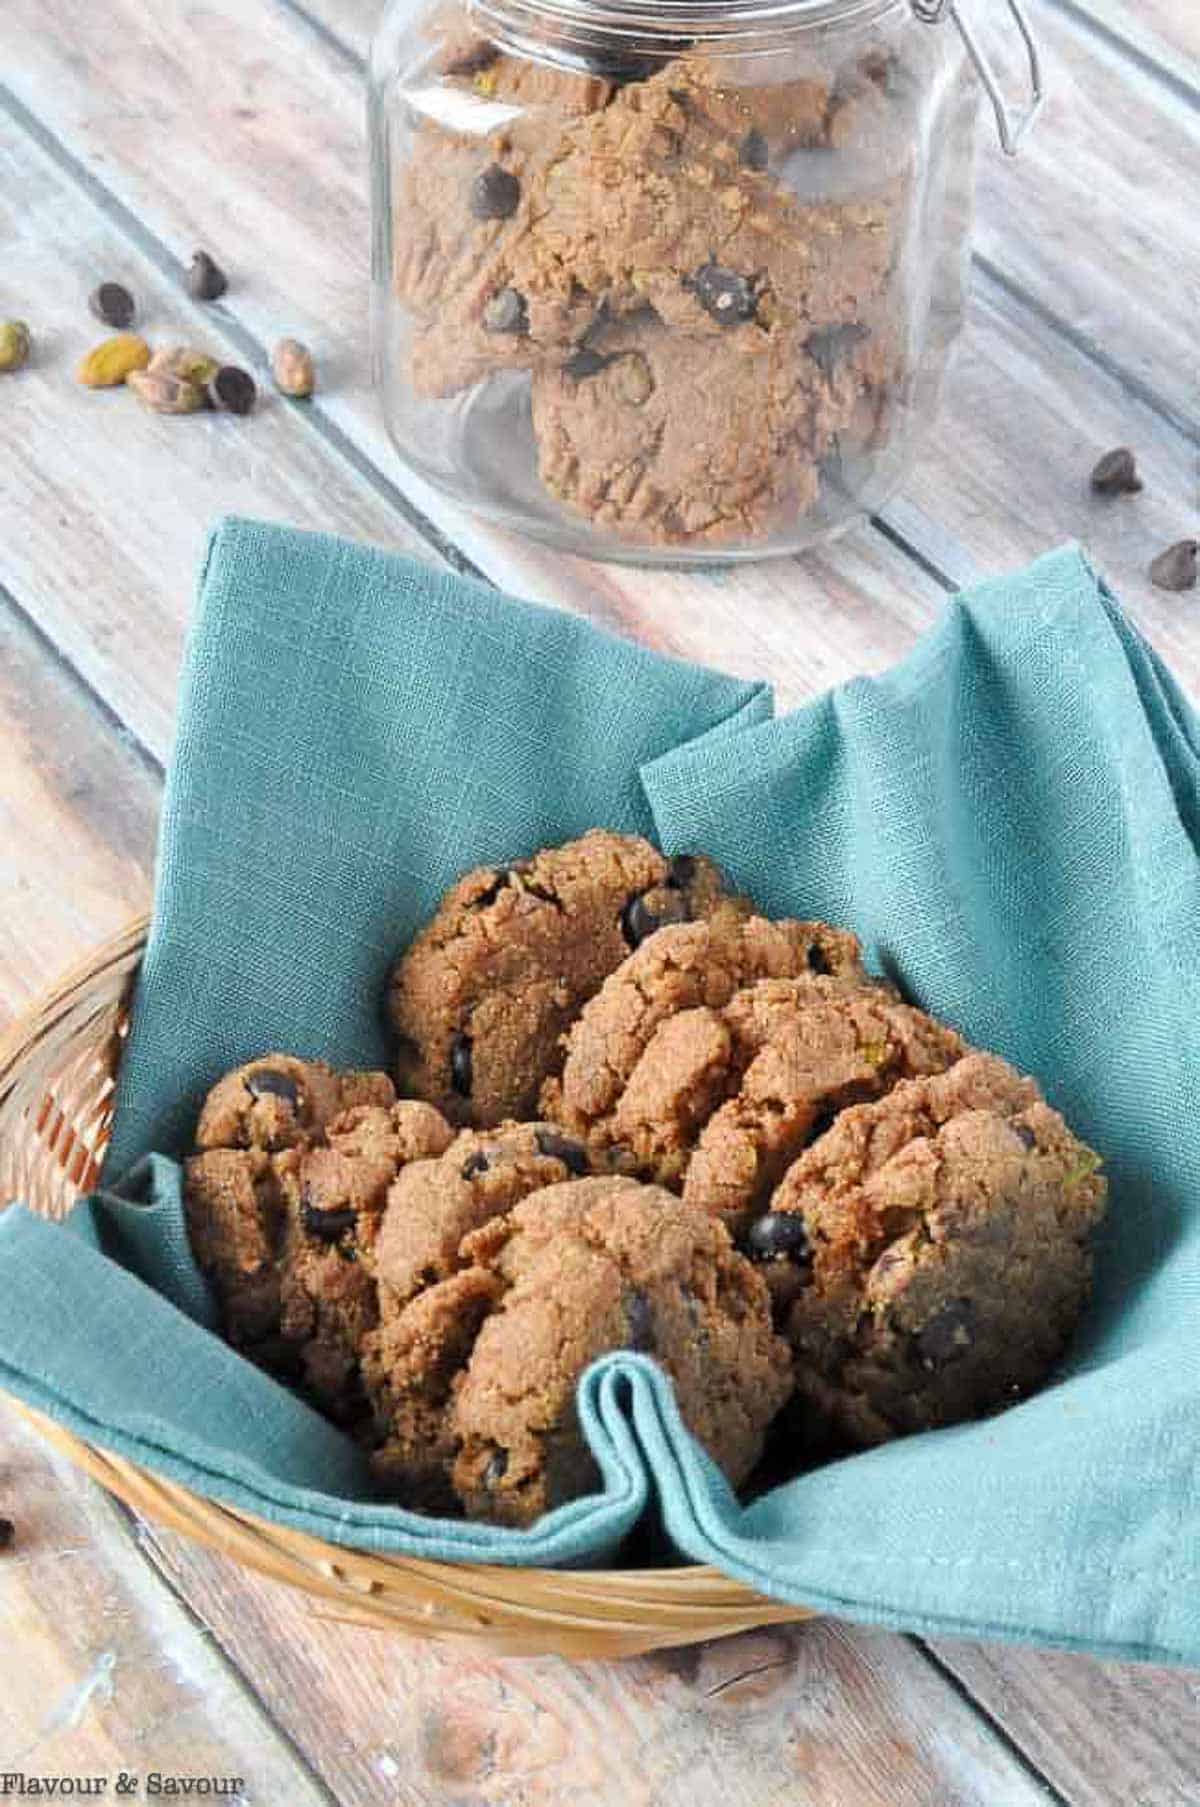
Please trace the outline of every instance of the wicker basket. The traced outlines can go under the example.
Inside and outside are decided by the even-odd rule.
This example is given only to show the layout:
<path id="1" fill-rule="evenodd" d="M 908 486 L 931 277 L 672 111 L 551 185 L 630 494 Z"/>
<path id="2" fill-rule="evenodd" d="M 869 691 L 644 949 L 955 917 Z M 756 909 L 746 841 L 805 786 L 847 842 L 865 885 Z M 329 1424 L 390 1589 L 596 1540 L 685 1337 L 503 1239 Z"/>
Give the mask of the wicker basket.
<path id="1" fill-rule="evenodd" d="M 615 1657 L 721 1637 L 761 1625 L 807 1618 L 806 1610 L 771 1601 L 708 1567 L 581 1572 L 450 1564 L 356 1553 L 215 1503 L 80 1440 L 61 1427 L 21 1407 L 40 1433 L 92 1477 L 144 1516 L 328 1603 L 330 1615 L 374 1627 L 463 1639 L 503 1654 L 557 1653 L 578 1658 Z M 115 1077 L 127 1029 L 127 1003 L 144 945 L 148 922 L 142 917 L 63 979 L 0 1043 L 0 1203 L 19 1197 L 46 1216 L 59 1217 L 94 1183 L 109 1135 Z"/>

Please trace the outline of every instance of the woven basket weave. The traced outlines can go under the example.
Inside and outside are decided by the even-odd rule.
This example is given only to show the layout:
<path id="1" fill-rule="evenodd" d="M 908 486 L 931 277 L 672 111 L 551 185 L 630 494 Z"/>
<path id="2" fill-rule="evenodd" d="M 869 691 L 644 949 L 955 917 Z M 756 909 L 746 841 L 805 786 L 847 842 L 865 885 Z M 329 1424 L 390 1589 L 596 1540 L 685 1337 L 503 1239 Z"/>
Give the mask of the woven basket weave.
<path id="1" fill-rule="evenodd" d="M 708 1567 L 581 1572 L 450 1564 L 356 1553 L 215 1503 L 82 1441 L 40 1415 L 18 1407 L 40 1432 L 82 1469 L 142 1515 L 328 1603 L 329 1615 L 369 1626 L 465 1640 L 502 1654 L 556 1653 L 575 1658 L 615 1657 L 726 1636 L 757 1626 L 807 1618 L 806 1610 L 771 1601 Z M 115 1078 L 128 1025 L 128 1000 L 145 942 L 148 921 L 141 917 L 67 976 L 0 1041 L 0 1205 L 18 1197 L 46 1216 L 60 1217 L 94 1184 L 109 1134 Z"/>

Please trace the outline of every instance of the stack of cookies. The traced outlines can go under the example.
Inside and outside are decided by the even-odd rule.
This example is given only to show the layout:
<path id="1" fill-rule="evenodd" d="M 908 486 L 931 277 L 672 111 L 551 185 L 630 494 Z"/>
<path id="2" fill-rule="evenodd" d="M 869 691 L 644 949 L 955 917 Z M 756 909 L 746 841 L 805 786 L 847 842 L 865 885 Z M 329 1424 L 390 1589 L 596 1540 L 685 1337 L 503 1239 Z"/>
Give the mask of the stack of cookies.
<path id="1" fill-rule="evenodd" d="M 1089 1292 L 1091 1235 L 1105 1207 L 1100 1164 L 1026 1078 L 908 1003 L 865 970 L 855 937 L 823 923 L 764 919 L 703 856 L 667 859 L 644 840 L 597 830 L 567 845 L 462 878 L 393 970 L 386 1005 L 396 1038 L 395 1074 L 334 1071 L 319 1062 L 271 1053 L 223 1077 L 202 1108 L 184 1188 L 192 1246 L 218 1297 L 228 1340 L 364 1439 L 386 1492 L 417 1508 L 520 1525 L 598 1485 L 574 1405 L 577 1380 L 596 1356 L 625 1349 L 651 1357 L 672 1379 L 682 1418 L 736 1487 L 750 1481 L 771 1438 L 773 1469 L 798 1471 L 818 1448 L 861 1446 L 982 1414 L 1038 1387 L 1063 1352 Z"/>

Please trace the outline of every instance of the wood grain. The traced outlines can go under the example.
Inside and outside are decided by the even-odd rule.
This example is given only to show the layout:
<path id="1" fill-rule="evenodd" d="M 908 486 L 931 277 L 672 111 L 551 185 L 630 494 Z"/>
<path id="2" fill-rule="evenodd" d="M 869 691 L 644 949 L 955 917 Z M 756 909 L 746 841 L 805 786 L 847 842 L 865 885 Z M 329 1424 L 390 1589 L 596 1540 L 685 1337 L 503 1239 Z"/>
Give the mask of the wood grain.
<path id="1" fill-rule="evenodd" d="M 239 1665 L 257 1676 L 264 1701 L 344 1807 L 394 1801 L 423 1806 L 561 1807 L 568 1802 L 634 1807 L 858 1807 L 1044 1807 L 1045 1795 L 937 1674 L 903 1640 L 824 1623 L 753 1634 L 623 1665 L 567 1664 L 544 1658 L 508 1663 L 325 1622 L 302 1597 L 163 1532 L 147 1531 L 149 1544 Z"/>
<path id="2" fill-rule="evenodd" d="M 128 919 L 148 898 L 160 788 L 159 778 L 86 695 L 74 677 L 49 656 L 45 645 L 0 595 L 0 1027 L 21 1011 L 31 996 Z"/>
<path id="3" fill-rule="evenodd" d="M 939 1658 L 1018 1741 L 1040 1770 L 1076 1807 L 1192 1807 L 1200 1797 L 1200 1680 L 1194 1672 L 1101 1662 L 1050 1652 L 1015 1652 L 999 1647 L 941 1642 L 934 1646 Z"/>
<path id="4" fill-rule="evenodd" d="M 1195 89 L 1200 91 L 1200 12 L 1190 0 L 1050 0 L 1069 16 L 1085 22 L 1090 20 Z"/>
<path id="5" fill-rule="evenodd" d="M 129 1526 L 113 1502 L 47 1451 L 0 1401 L 0 1505 L 17 1527 L 13 1547 L 0 1558 L 0 1615 L 5 1647 L 4 1680 L 0 1693 L 0 1761 L 4 1769 L 39 1776 L 108 1776 L 111 1797 L 120 1771 L 243 1779 L 241 1799 L 297 1807 L 330 1807 L 330 1797 L 306 1769 L 189 1613 L 133 1548 Z"/>
<path id="6" fill-rule="evenodd" d="M 227 309 L 262 342 L 288 327 L 311 339 L 328 368 L 327 417 L 363 452 L 400 481 L 370 391 L 365 345 L 366 215 L 360 84 L 352 67 L 292 14 L 254 1 L 211 0 L 202 32 L 173 8 L 147 19 L 135 0 L 115 0 L 105 19 L 76 13 L 66 0 L 11 0 L 30 29 L 30 49 L 13 75 L 23 99 L 97 169 L 122 204 L 176 249 L 206 237 L 234 273 Z M 1086 495 L 1086 470 L 1123 415 L 1118 385 L 1082 361 L 1062 413 L 1062 343 L 1037 316 L 997 290 L 975 313 L 950 391 L 945 420 L 905 497 L 960 551 L 960 567 L 1007 564 L 1046 544 L 1086 532 L 1152 635 L 1164 614 L 1144 575 L 1168 520 L 1176 538 L 1190 514 L 1192 449 L 1165 425 L 1146 442 L 1171 479 L 1138 516 L 1139 532 L 1122 531 L 1129 511 L 1094 519 Z M 705 656 L 723 642 L 728 660 L 746 661 L 758 630 L 788 699 L 826 680 L 838 648 L 894 644 L 907 625 L 884 619 L 908 607 L 915 580 L 890 581 L 895 568 L 882 561 L 875 596 L 864 599 L 866 634 L 821 643 L 823 572 L 842 569 L 840 548 L 826 558 L 729 571 L 713 581 L 701 610 L 696 579 L 596 567 L 550 555 L 467 521 L 404 476 L 406 488 L 494 577 L 526 593 L 587 609 L 594 617 L 660 645 Z M 1028 418 L 1038 415 L 1038 466 L 1061 473 L 1052 521 L 1031 531 Z M 236 38 L 253 90 L 229 75 L 225 46 Z M 854 542 L 859 562 L 877 565 L 876 536 L 864 531 Z M 238 263 L 240 246 L 270 245 L 272 257 Z M 193 175 L 198 146 L 213 147 L 201 185 Z M 701 644 L 688 637 L 686 609 L 707 629 Z M 295 203 L 294 169 L 305 167 L 305 204 Z"/>
<path id="7" fill-rule="evenodd" d="M 165 761 L 173 734 L 176 673 L 207 529 L 223 512 L 239 512 L 327 527 L 431 558 L 434 550 L 376 490 L 314 435 L 301 407 L 272 394 L 264 371 L 259 409 L 245 420 L 211 414 L 180 418 L 149 413 L 125 390 L 89 391 L 74 381 L 76 362 L 105 332 L 88 314 L 85 297 L 102 276 L 123 280 L 139 300 L 139 324 L 154 344 L 183 340 L 240 363 L 243 358 L 216 310 L 199 308 L 161 274 L 12 122 L 0 115 L 0 311 L 29 320 L 36 347 L 30 366 L 5 380 L 0 418 L 6 530 L 0 550 L 0 579 L 154 756 Z"/>

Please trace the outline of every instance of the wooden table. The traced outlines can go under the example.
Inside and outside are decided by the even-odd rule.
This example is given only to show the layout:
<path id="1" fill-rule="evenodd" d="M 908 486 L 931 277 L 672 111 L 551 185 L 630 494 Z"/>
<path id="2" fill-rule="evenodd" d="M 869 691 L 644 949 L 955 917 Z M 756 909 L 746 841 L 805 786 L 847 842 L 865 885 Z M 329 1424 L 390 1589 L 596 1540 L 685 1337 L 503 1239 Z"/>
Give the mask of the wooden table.
<path id="1" fill-rule="evenodd" d="M 1006 166 L 985 133 L 972 315 L 939 430 L 903 495 L 880 519 L 820 557 L 695 577 L 601 568 L 547 553 L 468 520 L 398 470 L 371 394 L 366 338 L 367 227 L 362 81 L 375 0 L 6 1 L 0 120 L 0 314 L 28 318 L 38 342 L 32 367 L 0 385 L 0 1015 L 6 1017 L 145 902 L 182 638 L 206 524 L 228 509 L 336 530 L 467 569 L 672 651 L 776 681 L 783 705 L 903 654 L 955 586 L 1080 536 L 1115 582 L 1139 624 L 1193 692 L 1200 688 L 1200 600 L 1152 591 L 1144 573 L 1154 551 L 1197 529 L 1200 428 L 1200 7 L 1184 1 L 1034 0 L 1054 94 L 1021 162 Z M 0 1772 L 115 1776 L 120 1769 L 244 1778 L 243 1800 L 268 1807 L 391 1802 L 720 1807 L 1096 1804 L 1191 1807 L 1200 1801 L 1200 1684 L 1196 1675 L 816 1624 L 620 1666 L 507 1663 L 332 1623 L 299 1597 L 139 1523 L 48 1455 L 8 1411 L 0 1411 L 0 1507 L 17 1522 L 17 1545 L 0 1563 Z M 72 367 L 96 334 L 83 297 L 110 275 L 136 291 L 149 334 L 201 342 L 262 370 L 272 340 L 292 331 L 317 350 L 322 393 L 309 408 L 269 398 L 249 421 L 164 419 L 74 385 Z M 1120 441 L 1136 444 L 1148 486 L 1138 500 L 1093 501 L 1085 480 L 1095 456 Z M 195 245 L 210 247 L 233 279 L 220 307 L 191 304 L 179 279 Z"/>

